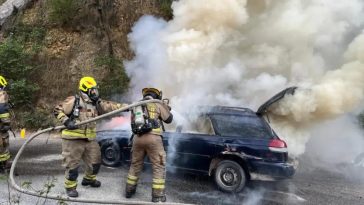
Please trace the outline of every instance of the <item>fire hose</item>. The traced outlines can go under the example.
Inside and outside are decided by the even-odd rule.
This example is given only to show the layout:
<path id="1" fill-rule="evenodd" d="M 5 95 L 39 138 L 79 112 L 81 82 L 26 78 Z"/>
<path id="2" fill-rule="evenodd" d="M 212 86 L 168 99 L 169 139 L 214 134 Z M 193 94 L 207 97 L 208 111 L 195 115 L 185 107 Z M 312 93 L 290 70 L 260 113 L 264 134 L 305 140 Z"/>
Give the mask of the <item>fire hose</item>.
<path id="1" fill-rule="evenodd" d="M 151 202 L 138 201 L 120 200 L 114 200 L 106 201 L 108 200 L 85 199 L 81 199 L 65 197 L 62 197 L 58 195 L 54 195 L 50 194 L 46 195 L 42 195 L 30 190 L 24 189 L 15 182 L 14 175 L 14 171 L 20 156 L 23 152 L 25 148 L 33 139 L 42 134 L 52 131 L 64 129 L 66 127 L 63 125 L 61 126 L 52 127 L 45 129 L 41 130 L 31 135 L 21 147 L 14 158 L 13 163 L 10 170 L 9 177 L 11 186 L 16 190 L 25 194 L 43 198 L 50 199 L 66 201 L 75 202 L 88 203 L 111 204 L 120 204 L 131 205 L 138 204 L 142 205 L 147 204 L 156 204 Z M 121 112 L 126 111 L 133 107 L 148 103 L 158 103 L 162 104 L 164 102 L 160 100 L 147 100 L 145 101 L 141 101 L 113 111 L 82 122 L 76 123 L 76 125 L 81 125 L 96 121 L 116 114 Z M 170 205 L 177 204 L 184 204 L 182 203 L 164 203 L 167 204 L 172 204 Z"/>

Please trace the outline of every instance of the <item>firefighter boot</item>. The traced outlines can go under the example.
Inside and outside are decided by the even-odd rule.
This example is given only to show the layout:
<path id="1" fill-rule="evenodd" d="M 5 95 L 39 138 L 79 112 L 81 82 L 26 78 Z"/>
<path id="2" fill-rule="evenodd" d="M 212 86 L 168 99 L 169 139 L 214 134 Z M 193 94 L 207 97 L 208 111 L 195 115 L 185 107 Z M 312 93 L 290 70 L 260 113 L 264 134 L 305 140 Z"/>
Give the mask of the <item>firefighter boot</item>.
<path id="1" fill-rule="evenodd" d="M 165 189 L 152 189 L 152 202 L 166 202 L 166 196 L 164 190 Z"/>
<path id="2" fill-rule="evenodd" d="M 4 162 L 5 164 L 4 163 L 4 168 L 6 172 L 10 172 L 11 166 L 12 166 L 12 162 L 8 160 Z"/>
<path id="3" fill-rule="evenodd" d="M 134 185 L 126 184 L 125 193 L 125 197 L 127 198 L 131 198 L 136 192 L 136 187 L 138 186 Z"/>
<path id="4" fill-rule="evenodd" d="M 8 160 L 4 161 L 1 161 L 0 164 L 0 173 L 9 173 L 12 165 L 12 163 Z"/>
<path id="5" fill-rule="evenodd" d="M 86 186 L 90 185 L 91 187 L 95 187 L 97 188 L 101 186 L 101 182 L 95 179 L 93 180 L 85 178 L 84 177 L 81 183 L 82 186 Z"/>
<path id="6" fill-rule="evenodd" d="M 66 192 L 67 196 L 72 197 L 78 197 L 79 194 L 78 193 L 75 187 L 73 188 L 66 188 Z"/>
<path id="7" fill-rule="evenodd" d="M 1 161 L 0 164 L 0 173 L 5 173 L 5 161 Z"/>

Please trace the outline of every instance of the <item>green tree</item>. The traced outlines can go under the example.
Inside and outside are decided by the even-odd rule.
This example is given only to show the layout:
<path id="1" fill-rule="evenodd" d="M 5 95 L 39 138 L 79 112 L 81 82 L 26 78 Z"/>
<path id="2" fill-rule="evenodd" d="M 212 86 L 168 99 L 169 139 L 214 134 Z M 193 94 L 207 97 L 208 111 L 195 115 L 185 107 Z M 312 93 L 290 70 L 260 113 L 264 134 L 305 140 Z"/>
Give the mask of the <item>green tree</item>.
<path id="1" fill-rule="evenodd" d="M 107 74 L 101 82 L 100 85 L 100 92 L 103 96 L 107 97 L 111 97 L 114 95 L 121 94 L 125 92 L 128 88 L 129 84 L 129 79 L 125 71 L 122 61 L 113 57 L 108 56 L 104 56 L 102 57 L 98 57 L 94 60 L 97 66 L 107 70 Z"/>
<path id="2" fill-rule="evenodd" d="M 8 38 L 5 42 L 0 45 L 0 67 L 2 71 L 1 74 L 10 82 L 9 91 L 11 94 L 11 99 L 13 103 L 19 106 L 24 107 L 28 107 L 32 103 L 35 98 L 34 94 L 38 89 L 38 85 L 28 80 L 32 76 L 36 70 L 36 67 L 32 66 L 31 61 L 31 55 L 24 50 L 23 44 L 16 40 L 12 38 Z"/>

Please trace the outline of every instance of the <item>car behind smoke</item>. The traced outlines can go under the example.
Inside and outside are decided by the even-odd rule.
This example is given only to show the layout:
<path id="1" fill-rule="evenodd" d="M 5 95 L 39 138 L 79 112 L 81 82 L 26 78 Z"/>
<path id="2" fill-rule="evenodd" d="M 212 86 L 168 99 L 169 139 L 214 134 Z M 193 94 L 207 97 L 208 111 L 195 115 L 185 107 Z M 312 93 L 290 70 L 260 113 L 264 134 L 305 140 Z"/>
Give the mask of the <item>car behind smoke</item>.
<path id="1" fill-rule="evenodd" d="M 167 170 L 174 169 L 172 170 L 192 172 L 198 174 L 210 175 L 216 183 L 218 188 L 223 191 L 230 192 L 238 192 L 242 190 L 253 173 L 268 175 L 274 177 L 291 177 L 295 171 L 295 165 L 289 161 L 287 147 L 286 143 L 280 139 L 263 117 L 264 107 L 255 112 L 247 108 L 219 106 L 213 106 L 211 107 L 201 107 L 197 115 L 186 117 L 189 121 L 173 128 L 168 128 L 163 135 L 163 141 L 167 154 Z M 131 145 L 129 142 L 131 135 L 130 130 L 106 130 L 98 132 L 97 138 L 101 147 L 103 165 L 114 167 L 123 163 L 130 164 L 131 150 Z M 281 98 L 277 94 L 274 98 L 279 100 L 286 94 L 292 94 L 295 88 L 290 88 L 280 92 Z M 274 102 L 271 99 L 270 103 L 265 103 L 266 108 Z"/>

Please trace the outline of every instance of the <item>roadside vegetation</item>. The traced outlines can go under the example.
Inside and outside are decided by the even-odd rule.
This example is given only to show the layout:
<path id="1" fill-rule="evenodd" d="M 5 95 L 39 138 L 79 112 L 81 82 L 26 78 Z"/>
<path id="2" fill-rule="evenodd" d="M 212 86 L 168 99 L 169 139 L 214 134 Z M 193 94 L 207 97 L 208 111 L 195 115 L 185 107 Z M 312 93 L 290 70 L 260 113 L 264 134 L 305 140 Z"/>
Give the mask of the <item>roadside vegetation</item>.
<path id="1" fill-rule="evenodd" d="M 164 17 L 168 20 L 173 18 L 173 11 L 171 6 L 173 2 L 173 0 L 158 0 L 159 6 L 160 4 L 160 9 Z"/>
<path id="2" fill-rule="evenodd" d="M 79 10 L 81 5 L 81 1 L 69 0 L 49 0 L 48 2 L 49 10 L 50 8 L 49 15 L 49 19 L 51 22 L 62 26 L 67 25 L 71 25 L 75 16 L 77 16 Z"/>
<path id="3" fill-rule="evenodd" d="M 124 92 L 127 91 L 129 84 L 129 78 L 125 72 L 125 71 L 122 60 L 115 58 L 117 57 L 111 56 L 102 56 L 96 58 L 95 61 L 96 66 L 100 69 L 107 70 L 107 73 L 103 80 L 99 83 L 100 85 L 100 93 L 102 93 L 104 97 L 109 98 Z"/>
<path id="4" fill-rule="evenodd" d="M 43 41 L 47 30 L 41 26 L 27 25 L 20 23 L 18 23 L 8 30 L 5 34 L 5 40 L 0 45 L 0 66 L 2 69 L 2 73 L 6 78 L 9 84 L 8 91 L 11 97 L 10 101 L 13 105 L 18 115 L 14 116 L 16 123 L 13 124 L 17 127 L 33 127 L 38 126 L 48 118 L 40 117 L 43 115 L 33 106 L 36 102 L 39 90 L 38 77 L 41 65 L 37 64 L 37 59 L 38 53 L 43 45 Z M 27 113 L 33 113 L 30 115 L 23 115 Z M 37 121 L 41 118 L 42 121 Z"/>
<path id="5" fill-rule="evenodd" d="M 125 71 L 123 63 L 125 59 L 129 60 L 134 56 L 128 46 L 127 36 L 135 22 L 141 15 L 148 14 L 160 16 L 168 20 L 173 18 L 172 6 L 173 0 L 118 1 L 114 0 L 109 1 L 85 0 L 76 1 L 72 0 L 42 0 L 32 2 L 25 11 L 18 11 L 7 26 L 2 29 L 2 36 L 0 46 L 0 63 L 1 73 L 8 81 L 9 85 L 8 90 L 13 106 L 13 129 L 21 128 L 36 129 L 49 127 L 56 123 L 51 112 L 56 103 L 68 96 L 75 94 L 78 79 L 84 75 L 95 75 L 100 85 L 100 92 L 103 98 L 112 98 L 122 95 L 128 90 L 130 80 Z M 94 44 L 100 44 L 98 52 L 85 54 L 88 46 Z M 87 56 L 86 62 L 82 55 Z M 87 40 L 84 36 L 91 36 Z"/>

